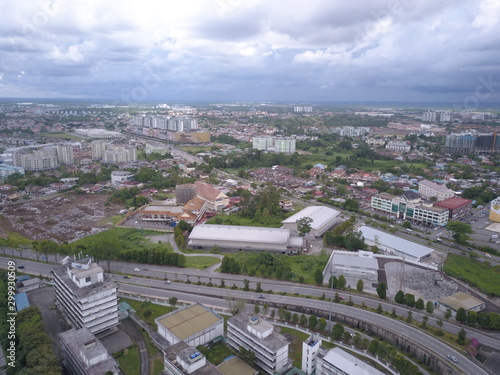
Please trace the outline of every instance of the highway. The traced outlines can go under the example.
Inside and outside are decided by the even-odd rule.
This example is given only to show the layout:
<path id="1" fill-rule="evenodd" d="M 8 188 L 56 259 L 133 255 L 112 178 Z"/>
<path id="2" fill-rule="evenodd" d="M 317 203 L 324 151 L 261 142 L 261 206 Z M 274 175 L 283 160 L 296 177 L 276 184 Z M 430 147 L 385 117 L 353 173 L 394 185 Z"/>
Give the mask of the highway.
<path id="1" fill-rule="evenodd" d="M 258 301 L 263 305 L 263 301 L 286 304 L 305 305 L 309 307 L 329 311 L 330 305 L 329 300 L 321 300 L 278 294 L 282 292 L 290 292 L 291 288 L 300 295 L 311 295 L 320 296 L 324 293 L 329 294 L 328 289 L 287 283 L 273 282 L 252 278 L 252 284 L 256 280 L 261 281 L 263 290 L 273 290 L 274 294 L 266 294 L 264 299 L 259 298 L 260 293 L 197 285 L 197 273 L 207 279 L 206 271 L 200 271 L 189 269 L 175 269 L 170 267 L 152 266 L 135 271 L 134 269 L 143 265 L 112 262 L 112 270 L 119 269 L 119 272 L 125 272 L 134 275 L 129 279 L 125 279 L 123 275 L 112 275 L 113 280 L 119 283 L 121 292 L 137 293 L 154 298 L 162 298 L 167 299 L 173 296 L 183 301 L 198 302 L 211 306 L 228 307 L 226 297 Z M 446 359 L 446 355 L 451 354 L 459 358 L 458 366 L 468 374 L 489 374 L 486 371 L 455 350 L 425 332 L 415 328 L 399 320 L 395 320 L 366 310 L 341 304 L 332 304 L 333 311 L 342 314 L 391 330 L 418 342 L 423 343 L 434 352 Z M 50 271 L 54 266 L 49 263 L 39 263 L 27 260 L 21 260 L 15 259 L 16 265 L 22 265 L 26 268 L 22 271 L 36 275 L 51 276 Z M 477 337 L 481 343 L 496 348 L 500 347 L 500 341 L 493 335 L 475 332 L 467 329 L 469 337 Z M 380 301 L 375 299 L 353 296 L 353 302 L 358 303 L 362 301 L 367 305 L 376 307 Z M 242 286 L 243 277 L 238 275 L 228 275 L 226 282 L 227 286 L 234 284 Z M 190 275 L 191 285 L 175 281 L 174 275 L 180 280 L 186 277 L 186 273 Z M 443 329 L 458 331 L 460 327 L 444 322 Z M 154 276 L 164 278 L 166 273 L 171 281 L 168 285 L 164 280 L 150 279 L 146 278 Z M 9 257 L 0 257 L 0 268 L 6 268 Z M 385 311 L 391 311 L 394 305 L 382 302 Z M 396 306 L 399 315 L 406 316 L 406 309 Z M 414 321 L 419 319 L 420 314 L 413 310 Z M 345 299 L 348 295 L 344 292 L 339 292 Z"/>

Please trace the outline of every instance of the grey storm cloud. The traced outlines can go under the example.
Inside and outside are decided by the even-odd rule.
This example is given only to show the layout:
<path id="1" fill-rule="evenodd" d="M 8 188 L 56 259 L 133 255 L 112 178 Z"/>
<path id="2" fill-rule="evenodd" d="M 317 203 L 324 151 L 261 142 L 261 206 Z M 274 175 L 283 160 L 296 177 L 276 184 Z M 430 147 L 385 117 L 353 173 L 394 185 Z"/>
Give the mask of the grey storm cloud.
<path id="1" fill-rule="evenodd" d="M 494 0 L 373 0 L 369 1 L 315 0 L 248 0 L 128 1 L 19 0 L 3 4 L 0 16 L 0 97 L 80 97 L 117 99 L 138 92 L 137 99 L 186 99 L 193 98 L 285 100 L 348 100 L 459 101 L 476 90 L 482 79 L 490 78 L 487 100 L 498 98 L 500 75 L 500 47 L 498 43 L 500 4 Z"/>

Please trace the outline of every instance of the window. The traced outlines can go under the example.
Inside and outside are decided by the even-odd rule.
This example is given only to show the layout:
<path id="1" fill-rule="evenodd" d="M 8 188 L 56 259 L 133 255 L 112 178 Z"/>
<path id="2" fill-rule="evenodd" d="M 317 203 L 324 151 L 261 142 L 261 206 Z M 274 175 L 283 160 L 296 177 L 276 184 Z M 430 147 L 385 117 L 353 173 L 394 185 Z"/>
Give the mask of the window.
<path id="1" fill-rule="evenodd" d="M 91 281 L 91 277 L 89 275 L 87 278 L 86 276 L 85 282 L 90 282 Z"/>

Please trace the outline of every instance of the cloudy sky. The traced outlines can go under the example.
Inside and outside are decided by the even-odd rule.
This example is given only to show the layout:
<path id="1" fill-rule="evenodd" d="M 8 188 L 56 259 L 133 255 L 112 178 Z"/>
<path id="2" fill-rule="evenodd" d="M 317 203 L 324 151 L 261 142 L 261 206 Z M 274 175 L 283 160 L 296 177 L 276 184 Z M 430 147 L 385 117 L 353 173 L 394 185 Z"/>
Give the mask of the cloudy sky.
<path id="1" fill-rule="evenodd" d="M 500 0 L 178 0 L 3 0 L 0 18 L 0 97 L 105 98 L 126 103 L 160 99 L 164 100 L 349 101 L 445 101 L 462 103 L 466 106 L 500 99 Z"/>

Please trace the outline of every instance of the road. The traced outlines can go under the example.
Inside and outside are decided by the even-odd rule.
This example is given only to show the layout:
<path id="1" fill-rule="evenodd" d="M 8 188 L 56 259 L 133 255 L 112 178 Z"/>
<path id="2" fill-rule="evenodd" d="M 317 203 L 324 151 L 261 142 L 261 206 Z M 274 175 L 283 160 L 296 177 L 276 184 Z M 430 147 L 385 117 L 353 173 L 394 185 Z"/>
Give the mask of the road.
<path id="1" fill-rule="evenodd" d="M 251 278 L 252 283 L 260 280 L 263 290 L 272 290 L 275 294 L 266 294 L 264 299 L 259 298 L 261 293 L 247 292 L 236 290 L 208 287 L 201 285 L 180 283 L 174 280 L 184 280 L 187 276 L 196 278 L 198 274 L 208 281 L 205 271 L 176 269 L 170 267 L 152 266 L 135 271 L 137 265 L 120 262 L 112 262 L 112 270 L 137 275 L 127 279 L 120 275 L 112 275 L 113 279 L 119 283 L 121 292 L 129 292 L 166 299 L 175 296 L 181 301 L 198 302 L 211 306 L 229 307 L 225 298 L 243 298 L 247 300 L 264 301 L 279 303 L 301 305 L 305 304 L 309 307 L 329 311 L 331 305 L 335 312 L 356 318 L 371 324 L 380 326 L 422 343 L 444 358 L 449 354 L 455 355 L 459 360 L 460 367 L 469 374 L 489 374 L 464 356 L 432 336 L 401 321 L 392 319 L 366 310 L 341 304 L 330 304 L 328 300 L 320 300 L 280 295 L 283 292 L 290 292 L 291 288 L 299 295 L 309 295 L 320 296 L 329 290 L 324 288 L 305 286 L 289 283 L 283 283 L 261 279 Z M 54 266 L 48 263 L 41 263 L 25 260 L 15 260 L 16 264 L 25 266 L 25 271 L 34 275 L 51 276 L 50 271 Z M 476 337 L 483 344 L 496 348 L 500 347 L 500 340 L 495 336 L 467 329 L 469 337 Z M 358 296 L 353 296 L 353 302 L 358 303 L 364 302 L 368 306 L 376 307 L 380 301 Z M 402 307 L 382 302 L 385 311 L 391 311 L 394 306 L 399 314 L 405 316 L 407 310 Z M 231 285 L 227 281 L 243 287 L 243 277 L 236 275 L 227 275 L 231 278 L 226 279 L 226 285 Z M 462 327 L 444 322 L 443 329 L 456 332 Z M 0 257 L 0 268 L 7 268 L 8 257 Z M 168 284 L 163 280 L 150 279 L 146 277 L 158 277 L 163 279 L 167 273 L 172 283 Z M 421 319 L 422 314 L 413 311 L 414 320 Z M 347 293 L 341 292 L 342 296 L 347 297 Z"/>

